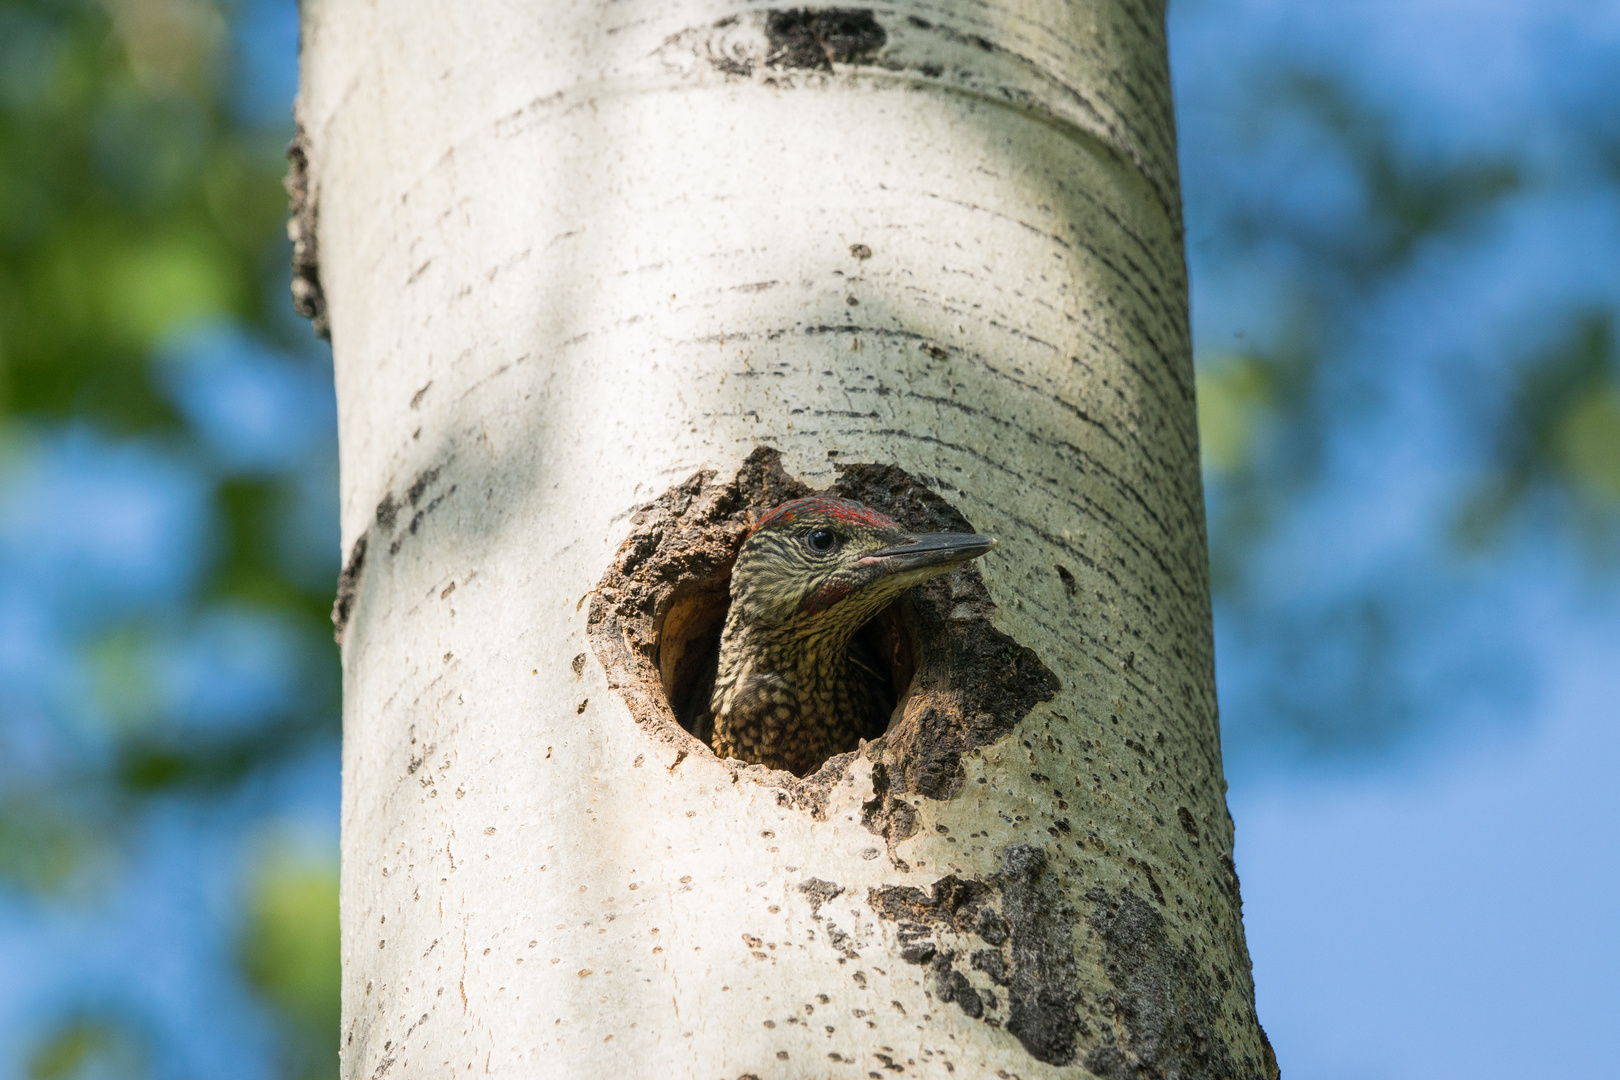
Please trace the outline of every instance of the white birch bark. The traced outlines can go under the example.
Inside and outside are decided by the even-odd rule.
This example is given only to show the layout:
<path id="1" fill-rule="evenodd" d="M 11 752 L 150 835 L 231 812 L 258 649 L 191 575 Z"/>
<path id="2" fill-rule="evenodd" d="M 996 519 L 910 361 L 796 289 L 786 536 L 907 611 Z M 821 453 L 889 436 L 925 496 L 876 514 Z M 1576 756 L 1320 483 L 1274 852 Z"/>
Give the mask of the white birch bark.
<path id="1" fill-rule="evenodd" d="M 621 0 L 615 3 L 305 0 L 303 57 L 302 301 L 331 321 L 340 408 L 343 542 L 355 573 L 346 582 L 343 879 L 344 1076 L 660 1077 L 987 1076 L 1261 1076 L 1273 1073 L 1253 1009 L 1221 775 L 1186 296 L 1162 6 L 1152 0 L 916 0 L 822 27 L 736 0 Z M 1062 686 L 1007 737 L 967 754 L 954 798 L 901 793 L 918 826 L 890 850 L 860 820 L 873 791 L 871 761 L 855 761 L 818 820 L 769 782 L 695 747 L 683 760 L 610 689 L 585 633 L 590 594 L 630 529 L 630 511 L 703 468 L 726 479 L 759 443 L 780 448 L 787 471 L 817 487 L 833 481 L 832 461 L 890 463 L 926 479 L 1001 547 L 980 562 L 999 629 L 1038 654 Z M 886 915 L 876 897 L 939 901 L 943 877 L 977 885 L 1010 928 L 1004 985 L 968 961 L 999 934 Z M 921 932 L 986 1003 L 980 1016 L 940 999 L 940 969 L 902 956 Z M 1040 1014 L 1039 990 L 1074 1020 L 1053 1042 L 1008 1031 L 1010 1000 Z"/>

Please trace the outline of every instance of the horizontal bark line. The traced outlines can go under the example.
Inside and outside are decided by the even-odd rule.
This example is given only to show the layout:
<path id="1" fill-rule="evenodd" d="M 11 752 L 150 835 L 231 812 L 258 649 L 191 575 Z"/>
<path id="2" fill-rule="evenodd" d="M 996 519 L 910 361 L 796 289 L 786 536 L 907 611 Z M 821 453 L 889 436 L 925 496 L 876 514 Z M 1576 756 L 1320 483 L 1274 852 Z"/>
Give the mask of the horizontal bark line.
<path id="1" fill-rule="evenodd" d="M 1139 314 L 1135 305 L 1125 305 L 1120 313 L 1159 362 L 1146 369 L 1133 351 L 1100 337 L 1096 329 L 1074 314 L 1063 314 L 1063 320 L 1127 367 L 1160 399 L 1160 415 L 1192 415 L 1194 393 L 1184 319 L 1178 321 L 1169 351 Z M 668 343 L 692 342 L 721 344 L 779 340 L 792 332 L 861 334 L 922 343 L 941 340 L 938 336 L 865 322 L 847 321 L 839 325 L 781 327 L 773 330 L 716 332 L 688 338 L 659 335 Z M 973 309 L 959 307 L 933 290 L 902 284 L 901 291 L 923 305 L 1015 337 L 1064 358 L 1064 348 L 1012 322 Z M 565 345 L 581 344 L 607 329 L 624 329 L 648 322 L 648 313 L 623 316 L 570 337 Z M 1176 448 L 1195 457 L 1198 443 L 1194 424 L 1169 427 L 1181 444 Z M 962 351 L 1000 377 L 1013 378 L 1004 369 L 989 363 L 983 356 Z M 1092 422 L 1084 411 L 1055 394 L 1054 398 L 1083 422 Z M 671 309 L 666 318 L 678 318 L 702 304 L 689 302 Z M 1124 283 L 1125 277 L 1107 259 L 1099 256 L 1099 262 Z M 1090 370 L 1094 365 L 1080 356 L 1068 355 L 1066 360 Z M 758 373 L 746 370 L 736 373 L 741 377 L 757 377 Z M 725 257 L 721 252 L 706 257 L 712 261 Z M 1105 430 L 1104 434 L 1118 443 L 1117 438 Z M 1166 380 L 1173 390 L 1166 395 Z"/>
<path id="2" fill-rule="evenodd" d="M 1173 490 L 1184 507 L 1195 508 L 1202 498 L 1201 484 L 1193 486 L 1180 463 L 1196 450 L 1196 435 L 1184 437 L 1180 426 L 1170 428 L 1180 445 L 1161 449 L 1134 439 L 1129 446 L 1113 426 L 1094 416 L 1088 409 L 1064 399 L 1058 387 L 1040 384 L 1014 373 L 1012 366 L 994 363 L 975 350 L 959 349 L 949 350 L 994 379 L 1012 384 L 1073 417 L 1110 442 L 1123 455 L 1135 461 L 1146 460 L 1156 466 L 1143 474 L 1147 486 Z M 1045 434 L 1032 426 L 1004 421 L 989 412 L 939 394 L 905 388 L 872 387 L 857 385 L 839 388 L 844 395 L 875 395 L 896 403 L 906 399 L 926 401 L 938 408 L 946 408 L 1022 433 L 1026 438 L 1070 460 L 1077 470 L 1102 476 L 1141 511 L 1163 537 L 1176 535 L 1153 506 L 1144 499 L 1136 485 L 1128 485 L 1103 459 L 1075 442 Z M 926 345 L 936 339 L 923 333 L 848 322 L 844 325 L 785 328 L 767 332 L 705 335 L 685 340 L 666 339 L 667 346 L 678 347 L 683 343 L 708 344 L 764 341 L 781 342 L 794 336 L 845 335 Z M 774 370 L 735 370 L 722 374 L 739 378 L 803 378 L 803 364 L 788 359 L 773 364 Z M 851 418 L 882 418 L 881 411 L 809 409 L 808 415 L 845 415 Z M 482 386 L 529 358 L 527 354 L 475 379 L 472 387 Z M 1139 449 L 1155 450 L 1144 457 Z M 1027 410 L 1018 410 L 1018 415 L 1029 416 Z M 1122 362 L 1128 354 L 1115 354 Z"/>
<path id="3" fill-rule="evenodd" d="M 940 408 L 945 408 L 1023 435 L 1027 440 L 1045 448 L 1066 461 L 1079 473 L 1101 475 L 1112 489 L 1137 506 L 1167 542 L 1178 534 L 1145 499 L 1137 485 L 1126 481 L 1100 458 L 1076 443 L 1042 434 L 1031 427 L 995 416 L 989 410 L 974 407 L 955 399 L 908 389 L 888 391 L 882 396 L 926 401 Z M 1128 449 L 1107 423 L 1082 416 L 1091 425 L 1096 427 L 1121 450 Z M 1149 486 L 1163 488 L 1162 478 L 1149 472 L 1145 474 Z M 852 395 L 876 393 L 872 388 L 846 387 L 845 392 Z M 1008 377 L 986 364 L 986 369 L 1004 378 Z M 1155 462 L 1165 466 L 1173 465 L 1172 461 L 1161 462 L 1154 456 Z M 1145 546 L 1146 541 L 1135 536 L 1134 529 L 1131 535 Z"/>
<path id="4" fill-rule="evenodd" d="M 1185 339 L 1185 286 L 1179 274 L 1170 278 L 1182 291 L 1176 297 L 1167 297 L 1156 282 L 1167 279 L 1161 268 L 1155 267 L 1156 274 L 1144 271 L 1121 249 L 1120 258 L 1129 271 L 1124 270 L 1093 240 L 1086 237 L 1076 224 L 1072 239 L 1000 211 L 970 202 L 934 194 L 927 197 L 976 213 L 982 213 L 1011 222 L 1068 252 L 1083 251 L 1108 270 L 1142 302 L 1142 307 L 1158 313 L 1175 335 Z M 1073 193 L 1080 194 L 1119 228 L 1119 233 L 1144 248 L 1144 254 L 1152 258 L 1144 243 L 1118 216 L 1102 206 L 1082 188 Z M 1163 357 L 1171 354 L 1172 349 L 1158 339 L 1154 332 L 1138 317 L 1137 327 L 1155 354 Z M 1138 313 L 1141 309 L 1134 305 L 1127 305 L 1127 312 Z M 1192 387 L 1183 383 L 1188 399 L 1192 394 Z"/>
<path id="5" fill-rule="evenodd" d="M 1029 473 L 1002 463 L 968 447 L 932 435 L 912 433 L 909 429 L 885 428 L 838 429 L 835 434 L 852 438 L 873 436 L 905 442 L 915 442 L 962 454 L 1014 479 L 1027 480 Z M 1089 568 L 1095 568 L 1127 597 L 1135 601 L 1146 618 L 1162 611 L 1162 605 L 1151 604 L 1140 595 L 1129 590 L 1114 573 L 1074 547 L 1072 542 L 1055 536 L 1027 518 L 1008 511 L 1004 503 L 996 507 L 1000 516 L 1021 525 L 1050 544 L 1055 550 L 1062 551 Z M 1128 534 L 1122 534 L 1109 528 L 1110 534 L 1121 540 L 1126 549 L 1162 562 L 1162 558 L 1154 550 L 1141 545 Z M 1184 601 L 1191 601 L 1197 589 L 1178 589 Z M 747 414 L 710 412 L 706 416 L 739 416 Z M 1082 504 L 1067 502 L 1071 508 L 1079 509 Z M 799 432 L 812 435 L 820 432 Z"/>
<path id="6" fill-rule="evenodd" d="M 1122 249 L 1117 248 L 1119 261 L 1075 224 L 1067 235 L 1009 213 L 966 200 L 949 198 L 934 192 L 921 192 L 922 197 L 952 205 L 973 214 L 984 214 L 1017 226 L 1070 253 L 1084 252 L 1104 268 L 1143 303 L 1124 307 L 1137 329 L 1156 355 L 1163 357 L 1179 355 L 1190 350 L 1185 313 L 1185 277 L 1178 264 L 1171 273 L 1134 228 L 1086 189 L 1059 184 L 1060 190 L 1088 204 L 1117 228 L 1117 233 L 1139 249 L 1153 267 L 1145 270 Z M 1156 313 L 1176 341 L 1166 343 L 1139 315 L 1143 309 Z M 619 277 L 637 276 L 669 267 L 666 261 L 613 271 Z M 401 288 L 417 283 L 424 263 L 405 268 Z M 1194 392 L 1191 383 L 1178 371 L 1171 367 L 1172 376 L 1181 391 L 1189 400 Z M 719 250 L 705 256 L 710 261 L 729 260 L 737 253 Z M 1178 294 L 1168 297 L 1156 282 L 1162 280 L 1170 281 Z M 580 230 L 567 230 L 562 237 L 581 236 Z M 1167 255 L 1179 264 L 1179 251 L 1167 251 Z M 430 168 L 417 179 L 419 183 L 434 171 Z M 493 281 L 498 266 L 486 275 Z M 753 290 L 759 282 L 744 283 Z M 449 153 L 440 162 L 451 160 Z"/>
<path id="7" fill-rule="evenodd" d="M 995 417 L 982 410 L 940 396 L 897 389 L 884 396 L 898 403 L 908 399 L 924 401 L 934 408 L 950 408 L 1020 433 L 1059 457 L 1078 459 L 1072 466 L 1081 475 L 1098 475 L 1129 504 L 1135 506 L 1160 534 L 1156 543 L 1091 496 L 1074 497 L 1064 493 L 1071 487 L 1051 478 L 1034 474 L 1048 499 L 1105 528 L 1123 548 L 1150 560 L 1173 585 L 1180 608 L 1198 611 L 1208 595 L 1200 535 L 1196 521 L 1189 518 L 1175 531 L 1146 500 L 1137 484 L 1128 482 L 1093 455 L 1074 444 L 1048 438 L 1021 426 Z M 837 429 L 841 438 L 880 438 L 932 445 L 972 459 L 1026 485 L 1032 476 L 1028 469 L 1007 464 L 1001 459 L 963 443 L 903 427 L 869 426 Z M 456 486 L 431 498 L 418 508 L 388 551 L 397 554 L 406 533 L 413 536 Z M 1091 561 L 1068 542 L 1046 532 L 1031 519 L 1002 508 L 1003 513 L 1081 562 Z M 1145 616 L 1162 612 L 1161 598 L 1137 597 L 1104 568 L 1111 581 L 1139 604 Z M 710 408 L 698 415 L 733 418 L 747 414 Z M 880 415 L 847 410 L 847 419 L 883 419 Z M 1182 566 L 1176 567 L 1165 559 L 1168 549 L 1181 552 Z M 866 387 L 845 388 L 848 394 L 874 393 Z M 806 415 L 837 414 L 840 410 L 811 410 Z"/>
<path id="8" fill-rule="evenodd" d="M 1078 238 L 1072 241 L 1020 219 L 959 200 L 941 199 L 963 209 L 1011 221 L 1070 253 L 1085 252 L 1143 304 L 1108 305 L 1107 293 L 1098 300 L 1122 317 L 1158 361 L 1159 376 L 1151 378 L 1139 366 L 1134 368 L 1166 405 L 1193 402 L 1195 393 L 1189 361 L 1191 345 L 1187 330 L 1184 295 L 1171 300 L 1151 285 L 1146 293 L 1136 283 L 1153 277 L 1122 254 L 1127 273 L 1094 241 Z M 902 283 L 901 291 L 941 311 L 970 316 L 979 322 L 1061 355 L 1063 349 L 1008 319 L 986 318 L 983 313 L 956 307 L 936 289 Z M 1099 346 L 1110 347 L 1074 313 L 1061 313 L 1063 323 L 1078 330 Z M 597 330 L 629 327 L 649 320 L 649 313 L 640 312 L 603 323 Z M 616 272 L 619 277 L 637 276 L 672 268 L 663 262 Z M 1168 334 L 1168 341 L 1142 317 L 1142 307 L 1157 311 Z M 714 335 L 706 340 L 735 341 L 758 339 L 759 333 L 738 332 Z M 673 317 L 704 306 L 688 298 L 683 304 L 669 309 Z M 705 262 L 717 263 L 729 260 L 735 253 L 717 250 L 702 257 Z M 842 329 L 892 333 L 902 332 L 852 324 Z M 706 295 L 716 297 L 741 287 L 712 287 Z M 475 285 L 459 291 L 452 300 L 461 301 L 477 290 Z M 591 330 L 570 338 L 566 345 L 585 341 Z M 1165 396 L 1160 378 L 1167 378 L 1174 395 Z M 1130 350 L 1112 349 L 1114 355 L 1130 358 Z M 403 288 L 413 285 L 408 278 Z"/>
<path id="9" fill-rule="evenodd" d="M 1002 505 L 998 512 L 1081 565 L 1096 568 L 1139 612 L 1144 624 L 1161 633 L 1168 629 L 1160 620 L 1169 617 L 1173 623 L 1196 622 L 1208 591 L 1197 521 L 1189 517 L 1175 533 L 1144 498 L 1138 484 L 1128 482 L 1103 463 L 1074 444 L 1050 439 L 951 399 L 899 389 L 885 396 L 899 405 L 908 399 L 926 401 L 931 408 L 951 408 L 1022 434 L 1058 457 L 1078 459 L 1072 466 L 1081 474 L 1098 476 L 1129 505 L 1135 506 L 1160 535 L 1155 541 L 1089 494 L 1069 495 L 1071 485 L 1006 461 L 965 443 L 903 427 L 881 425 L 882 416 L 848 409 L 848 419 L 878 419 L 881 424 L 837 429 L 840 441 L 876 438 L 929 445 L 993 468 L 1026 488 L 1033 479 L 1047 504 L 1063 507 L 1111 534 L 1119 548 L 1150 561 L 1173 587 L 1173 604 L 1166 609 L 1165 597 L 1150 586 L 1148 595 L 1139 594 L 1107 567 L 1080 550 L 1073 541 L 1052 534 L 1036 522 L 1047 514 L 1024 515 Z M 389 551 L 395 555 L 406 532 L 414 536 L 418 528 L 431 521 L 426 512 L 436 509 L 451 490 L 425 500 Z M 699 415 L 732 418 L 747 414 L 708 409 Z M 850 387 L 844 392 L 855 395 L 876 392 L 870 388 Z M 1172 565 L 1167 557 L 1171 551 L 1180 553 L 1179 566 Z M 839 413 L 843 410 L 809 410 L 809 414 Z M 467 438 L 475 438 L 475 429 L 467 429 Z M 1123 566 L 1128 561 L 1116 554 L 1115 559 Z"/>
<path id="10" fill-rule="evenodd" d="M 1082 475 L 1099 475 L 1108 481 L 1109 487 L 1139 509 L 1157 530 L 1162 541 L 1156 544 L 1090 497 L 1072 498 L 1061 494 L 1068 487 L 1052 478 L 1040 477 L 1052 500 L 1104 525 L 1121 541 L 1122 545 L 1153 560 L 1165 577 L 1176 583 L 1182 600 L 1196 607 L 1207 601 L 1207 579 L 1203 570 L 1202 537 L 1195 520 L 1187 520 L 1180 529 L 1172 529 L 1141 493 L 1140 488 L 1107 467 L 1102 461 L 1075 444 L 1048 438 L 1020 425 L 995 417 L 984 410 L 939 396 L 899 388 L 882 395 L 895 401 L 922 400 L 938 407 L 946 407 L 1017 432 L 1061 457 L 1079 458 L 1074 470 Z M 900 427 L 887 426 L 837 429 L 844 436 L 871 436 L 929 443 L 967 456 L 1019 480 L 1028 481 L 1030 473 L 968 445 Z M 807 416 L 839 416 L 855 419 L 886 419 L 876 412 L 800 409 Z M 1167 548 L 1180 550 L 1189 562 L 1178 570 L 1167 562 L 1162 552 Z M 705 410 L 704 416 L 738 416 L 736 412 Z M 850 387 L 843 391 L 848 394 L 875 393 L 868 388 Z M 1147 486 L 1153 486 L 1153 477 L 1146 477 Z"/>
<path id="11" fill-rule="evenodd" d="M 807 336 L 844 335 L 927 345 L 941 341 L 939 337 L 916 331 L 859 322 L 847 322 L 840 324 L 802 324 L 760 332 L 738 332 L 701 335 L 685 339 L 665 338 L 668 345 L 779 342 L 798 332 Z M 1096 431 L 1122 452 L 1133 451 L 1111 427 L 1094 417 L 1089 410 L 1066 399 L 1057 386 L 1040 386 L 1003 365 L 996 365 L 979 350 L 956 346 L 945 351 L 958 355 L 991 376 L 1037 394 Z M 1179 442 L 1161 463 L 1173 466 L 1164 476 L 1174 476 L 1183 471 L 1172 465 L 1190 455 L 1196 458 L 1197 447 L 1196 424 L 1168 427 Z M 745 369 L 728 372 L 728 376 L 744 378 L 775 377 L 789 378 L 797 374 L 792 361 L 777 361 L 774 370 Z M 994 330 L 1006 332 L 1048 349 L 1053 356 L 1064 355 L 1057 346 L 980 316 L 976 321 Z M 1155 383 L 1132 362 L 1129 351 L 1110 348 L 1111 356 L 1139 375 L 1146 386 Z M 1175 484 L 1181 498 L 1202 500 L 1201 481 L 1194 493 L 1185 491 Z M 1160 415 L 1193 415 L 1190 408 L 1163 411 Z M 870 388 L 855 386 L 843 388 L 846 393 L 872 392 Z M 1090 368 L 1084 361 L 1072 356 L 1064 358 L 1070 363 Z M 1190 391 L 1181 404 L 1190 407 L 1195 402 Z M 883 390 L 878 393 L 911 393 Z"/>

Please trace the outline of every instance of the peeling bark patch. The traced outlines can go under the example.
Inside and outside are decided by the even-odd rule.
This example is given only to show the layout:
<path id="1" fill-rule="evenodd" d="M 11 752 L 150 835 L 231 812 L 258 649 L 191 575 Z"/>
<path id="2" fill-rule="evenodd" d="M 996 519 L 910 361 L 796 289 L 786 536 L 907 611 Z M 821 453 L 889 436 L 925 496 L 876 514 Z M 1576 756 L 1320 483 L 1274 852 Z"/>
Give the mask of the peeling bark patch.
<path id="1" fill-rule="evenodd" d="M 359 579 L 364 567 L 368 543 L 368 531 L 359 537 L 352 546 L 347 560 L 338 578 L 335 597 L 330 617 L 334 627 L 334 640 L 341 646 L 346 627 L 349 621 L 357 593 Z"/>
<path id="2" fill-rule="evenodd" d="M 457 490 L 456 485 L 452 485 L 448 490 L 436 496 L 414 513 L 405 532 L 409 535 L 414 536 L 427 515 L 436 510 L 444 501 Z M 395 539 L 390 546 L 390 554 L 397 554 L 406 538 L 402 536 Z"/>
<path id="3" fill-rule="evenodd" d="M 406 535 L 415 536 L 425 518 L 439 507 L 447 497 L 455 493 L 457 486 L 452 484 L 447 490 L 434 496 L 424 503 L 423 498 L 431 486 L 437 482 L 441 474 L 441 468 L 437 466 L 422 471 L 407 490 L 407 502 L 414 512 L 405 530 Z M 406 538 L 403 534 L 390 544 L 390 554 L 397 554 Z"/>
<path id="4" fill-rule="evenodd" d="M 735 555 L 758 517 L 782 502 L 814 493 L 782 468 L 778 451 L 763 446 L 749 455 L 734 478 L 719 483 L 712 472 L 702 471 L 636 511 L 627 537 L 592 595 L 588 624 L 591 642 L 615 689 L 644 729 L 669 745 L 690 749 L 694 738 L 707 749 L 710 719 L 708 708 Z M 895 688 L 904 688 L 905 707 L 882 737 L 833 757 L 804 779 L 750 765 L 746 774 L 784 789 L 777 799 L 822 817 L 828 794 L 845 776 L 858 753 L 873 762 L 874 801 L 866 806 L 865 825 L 892 845 L 910 835 L 914 813 L 897 795 L 912 792 L 948 799 L 962 786 L 961 754 L 1005 736 L 1035 705 L 1056 693 L 1058 681 L 1037 657 L 990 625 L 995 609 L 977 569 L 970 564 L 914 590 L 860 631 L 872 654 L 888 658 Z M 843 465 L 830 494 L 866 503 L 917 531 L 975 531 L 962 515 L 916 478 L 892 465 Z"/>
<path id="5" fill-rule="evenodd" d="M 945 953 L 934 957 L 933 969 L 935 978 L 935 993 L 939 1000 L 946 1003 L 955 1003 L 967 1015 L 975 1019 L 982 1019 L 985 1011 L 985 1001 L 978 991 L 973 988 L 967 977 L 953 967 Z"/>
<path id="6" fill-rule="evenodd" d="M 771 67 L 831 71 L 833 63 L 859 63 L 868 60 L 887 43 L 888 35 L 869 9 L 791 9 L 769 11 L 766 17 L 767 52 L 765 62 Z"/>
<path id="7" fill-rule="evenodd" d="M 885 840 L 892 863 L 904 873 L 911 868 L 897 855 L 896 846 L 916 832 L 916 814 L 911 805 L 895 795 L 887 767 L 882 761 L 873 763 L 871 777 L 874 793 L 872 799 L 864 803 L 862 809 L 862 825 Z"/>
<path id="8" fill-rule="evenodd" d="M 1232 855 L 1229 853 L 1222 856 L 1220 861 L 1225 874 L 1223 882 L 1236 907 L 1238 913 L 1241 918 L 1242 904 L 1240 883 Z"/>
<path id="9" fill-rule="evenodd" d="M 1088 920 L 1100 946 L 1101 962 L 1113 989 L 1103 1008 L 1113 1017 L 1113 1044 L 1099 1046 L 1086 1055 L 1083 1065 L 1106 1080 L 1136 1080 L 1143 1076 L 1175 1076 L 1191 1080 L 1214 1080 L 1261 1075 L 1275 1076 L 1275 1064 L 1248 1060 L 1236 1063 L 1220 1032 L 1220 992 L 1202 966 L 1191 942 L 1176 947 L 1169 938 L 1162 913 L 1126 888 L 1114 897 L 1098 886 L 1086 895 L 1098 905 Z"/>
<path id="10" fill-rule="evenodd" d="M 1005 1026 L 1038 1061 L 1061 1066 L 1074 1062 L 1078 1037 L 1089 1030 L 1078 1014 L 1080 999 L 1072 931 L 1074 913 L 1041 848 L 1015 843 L 1004 852 L 1002 870 L 984 880 L 945 876 L 926 891 L 911 886 L 888 886 L 869 890 L 868 903 L 881 918 L 896 923 L 902 960 L 930 968 L 936 999 L 957 1005 L 968 1016 Z M 1008 1008 L 1004 1021 L 995 1015 L 1001 1002 L 988 987 L 976 987 L 956 965 L 960 952 L 971 946 L 971 936 L 990 947 L 972 950 L 970 966 L 1007 990 Z"/>
<path id="11" fill-rule="evenodd" d="M 843 957 L 838 963 L 860 958 L 851 936 L 830 919 L 822 915 L 821 908 L 846 891 L 844 887 L 824 879 L 809 878 L 799 884 L 798 889 L 808 900 L 811 906 L 812 919 L 823 925 L 827 940 L 831 947 Z M 854 972 L 853 979 L 860 985 L 865 986 L 865 975 L 861 972 Z M 766 1026 L 773 1026 L 768 1022 Z"/>
<path id="12" fill-rule="evenodd" d="M 318 201 L 310 182 L 308 157 L 309 141 L 306 132 L 300 123 L 287 150 L 289 169 L 283 183 L 289 197 L 288 235 L 292 243 L 292 274 L 291 291 L 295 310 L 310 321 L 316 336 L 330 341 L 330 328 L 324 292 L 320 277 L 317 228 L 318 218 Z"/>
<path id="13" fill-rule="evenodd" d="M 820 907 L 845 892 L 843 887 L 833 882 L 815 878 L 809 878 L 799 884 L 798 888 L 808 899 L 812 908 L 812 917 L 819 918 Z"/>
<path id="14" fill-rule="evenodd" d="M 911 886 L 887 886 L 869 890 L 869 905 L 883 917 L 893 921 L 944 926 L 961 933 L 974 932 L 986 904 L 993 898 L 993 889 L 986 882 L 975 879 L 964 880 L 952 874 L 940 879 L 927 891 Z"/>
<path id="15" fill-rule="evenodd" d="M 1264 1029 L 1256 1021 L 1256 1027 L 1259 1033 L 1263 1054 L 1264 1080 L 1280 1080 L 1280 1069 L 1272 1046 Z"/>

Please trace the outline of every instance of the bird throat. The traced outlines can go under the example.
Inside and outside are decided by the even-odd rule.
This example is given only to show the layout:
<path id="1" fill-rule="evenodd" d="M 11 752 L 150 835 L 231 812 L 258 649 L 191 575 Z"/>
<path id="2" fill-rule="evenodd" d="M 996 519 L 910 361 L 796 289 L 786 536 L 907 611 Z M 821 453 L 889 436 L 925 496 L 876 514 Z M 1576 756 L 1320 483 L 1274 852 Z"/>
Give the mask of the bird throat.
<path id="1" fill-rule="evenodd" d="M 862 620 L 839 621 L 830 614 L 775 627 L 744 627 L 732 612 L 723 631 L 719 663 L 711 706 L 714 712 L 713 747 L 718 755 L 786 770 L 802 777 L 835 754 L 856 750 L 861 736 L 884 725 L 890 693 L 885 679 L 852 650 L 852 639 Z"/>

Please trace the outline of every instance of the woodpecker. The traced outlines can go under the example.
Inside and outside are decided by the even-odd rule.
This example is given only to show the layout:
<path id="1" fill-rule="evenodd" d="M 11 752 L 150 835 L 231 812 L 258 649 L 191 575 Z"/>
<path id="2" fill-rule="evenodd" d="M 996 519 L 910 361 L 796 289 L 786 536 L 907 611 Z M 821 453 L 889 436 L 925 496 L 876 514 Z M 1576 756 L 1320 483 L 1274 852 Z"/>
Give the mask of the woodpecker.
<path id="1" fill-rule="evenodd" d="M 855 501 L 813 496 L 787 502 L 765 514 L 742 545 L 730 581 L 731 602 L 722 633 L 717 673 L 710 704 L 713 715 L 712 746 L 718 755 L 805 775 L 832 755 L 854 749 L 863 733 L 884 730 L 891 707 L 887 680 L 852 641 L 857 630 L 904 591 L 992 550 L 997 541 L 987 536 L 958 533 L 911 533 L 888 517 Z"/>

